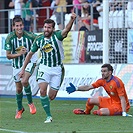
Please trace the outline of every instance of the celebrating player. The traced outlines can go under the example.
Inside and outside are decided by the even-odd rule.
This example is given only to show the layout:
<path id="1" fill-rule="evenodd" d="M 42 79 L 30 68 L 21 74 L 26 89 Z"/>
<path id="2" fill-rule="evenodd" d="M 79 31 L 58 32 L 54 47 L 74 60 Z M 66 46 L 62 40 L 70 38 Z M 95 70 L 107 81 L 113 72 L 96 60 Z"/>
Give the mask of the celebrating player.
<path id="1" fill-rule="evenodd" d="M 69 23 L 66 25 L 65 29 L 56 31 L 54 31 L 55 29 L 55 23 L 54 21 L 50 19 L 46 19 L 44 22 L 44 28 L 43 26 L 44 32 L 44 33 L 38 36 L 35 40 L 31 48 L 31 50 L 28 54 L 25 60 L 22 70 L 20 74 L 20 78 L 22 76 L 27 65 L 30 59 L 35 52 L 39 49 L 40 49 L 41 53 L 41 59 L 37 74 L 37 80 L 39 85 L 40 91 L 40 97 L 42 106 L 44 109 L 46 113 L 47 117 L 44 123 L 47 123 L 52 122 L 52 116 L 50 110 L 50 100 L 53 100 L 56 96 L 61 84 L 61 79 L 63 75 L 63 66 L 62 61 L 64 58 L 64 52 L 62 44 L 63 39 L 65 38 L 71 29 L 72 26 L 74 21 L 76 18 L 76 14 L 74 13 L 72 13 Z M 49 91 L 47 90 L 48 86 L 49 84 Z M 47 94 L 48 92 L 48 96 Z"/>
<path id="2" fill-rule="evenodd" d="M 19 72 L 20 72 L 24 61 L 28 51 L 30 50 L 31 45 L 33 42 L 36 36 L 35 34 L 23 30 L 24 28 L 24 24 L 22 18 L 18 16 L 15 16 L 13 20 L 13 27 L 14 31 L 8 34 L 7 39 L 6 37 L 5 45 L 6 55 L 8 59 L 12 59 L 13 75 L 16 87 L 16 99 L 18 108 L 16 114 L 15 119 L 20 119 L 22 116 L 23 111 L 24 113 L 24 108 L 22 104 L 23 92 L 23 87 L 24 85 L 24 90 L 26 94 L 31 115 L 36 113 L 36 108 L 33 103 L 32 98 L 32 94 L 30 85 L 28 81 L 34 70 L 37 58 L 36 54 L 30 61 L 30 62 L 25 70 L 24 74 L 21 80 L 19 77 Z"/>
<path id="3" fill-rule="evenodd" d="M 66 88 L 66 90 L 69 94 L 75 91 L 89 91 L 89 90 L 97 88 L 102 86 L 105 90 L 108 93 L 109 97 L 96 97 L 88 98 L 87 102 L 86 103 L 86 108 L 85 110 L 79 109 L 74 109 L 73 112 L 75 114 L 81 114 L 85 115 L 90 114 L 91 110 L 93 109 L 94 105 L 98 106 L 99 108 L 98 110 L 94 110 L 93 113 L 94 115 L 98 115 L 102 116 L 103 115 L 107 116 L 112 115 L 132 116 L 132 115 L 125 113 L 129 111 L 130 107 L 128 99 L 124 85 L 124 83 L 117 77 L 112 75 L 113 71 L 113 67 L 109 64 L 103 64 L 101 68 L 102 78 L 97 80 L 96 82 L 91 85 L 88 85 L 76 87 L 71 83 L 70 82 L 70 86 Z"/>

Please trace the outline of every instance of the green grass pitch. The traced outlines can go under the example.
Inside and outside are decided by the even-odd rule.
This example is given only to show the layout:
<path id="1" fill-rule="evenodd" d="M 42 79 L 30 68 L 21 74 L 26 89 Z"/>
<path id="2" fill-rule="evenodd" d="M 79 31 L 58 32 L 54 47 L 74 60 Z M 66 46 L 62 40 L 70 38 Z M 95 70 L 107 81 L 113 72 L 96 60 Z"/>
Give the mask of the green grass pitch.
<path id="1" fill-rule="evenodd" d="M 41 105 L 40 100 L 39 98 L 34 98 L 33 100 L 37 108 L 37 112 L 34 116 L 29 113 L 29 107 L 28 107 L 26 98 L 23 99 L 23 105 L 25 109 L 25 111 L 23 114 L 22 118 L 19 120 L 15 120 L 14 118 L 16 110 L 16 103 L 15 98 L 16 97 L 12 98 L 1 97 L 0 100 L 0 133 L 125 133 L 123 132 L 129 133 L 133 133 L 133 117 L 112 116 L 97 116 L 90 114 L 92 115 L 77 115 L 73 114 L 72 110 L 76 108 L 80 108 L 84 109 L 86 101 L 84 99 L 83 101 L 79 100 L 55 100 L 51 102 L 51 111 L 53 119 L 53 123 L 46 123 L 45 125 L 44 121 L 46 117 L 45 113 Z M 132 106 L 129 112 L 131 114 L 133 114 L 133 108 Z"/>

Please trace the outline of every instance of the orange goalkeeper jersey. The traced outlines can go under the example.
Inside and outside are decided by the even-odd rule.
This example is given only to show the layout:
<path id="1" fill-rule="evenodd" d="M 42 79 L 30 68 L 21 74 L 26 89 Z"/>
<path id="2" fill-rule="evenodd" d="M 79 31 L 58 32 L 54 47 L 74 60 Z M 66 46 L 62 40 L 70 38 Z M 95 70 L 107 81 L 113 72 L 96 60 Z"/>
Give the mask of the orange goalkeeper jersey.
<path id="1" fill-rule="evenodd" d="M 94 83 L 91 85 L 95 88 L 97 88 L 101 86 L 103 87 L 110 97 L 111 99 L 111 103 L 114 104 L 121 104 L 121 102 L 119 96 L 124 96 L 126 100 L 126 105 L 127 105 L 126 107 L 127 111 L 130 107 L 128 99 L 125 88 L 124 84 L 118 77 L 114 76 L 113 75 L 109 81 L 107 81 L 105 80 L 101 78 L 102 79 L 99 79 Z"/>

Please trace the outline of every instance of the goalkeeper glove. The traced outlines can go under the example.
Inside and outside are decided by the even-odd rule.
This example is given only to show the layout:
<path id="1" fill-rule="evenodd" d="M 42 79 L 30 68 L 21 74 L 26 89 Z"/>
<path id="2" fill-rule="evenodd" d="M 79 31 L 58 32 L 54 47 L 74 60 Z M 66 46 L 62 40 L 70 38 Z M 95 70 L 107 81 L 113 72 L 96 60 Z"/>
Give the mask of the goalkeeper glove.
<path id="1" fill-rule="evenodd" d="M 127 117 L 132 117 L 132 115 L 125 113 L 127 112 L 122 112 L 122 116 Z"/>
<path id="2" fill-rule="evenodd" d="M 69 93 L 69 94 L 74 92 L 78 89 L 71 83 L 69 85 L 71 86 L 67 87 L 66 88 L 67 93 Z"/>

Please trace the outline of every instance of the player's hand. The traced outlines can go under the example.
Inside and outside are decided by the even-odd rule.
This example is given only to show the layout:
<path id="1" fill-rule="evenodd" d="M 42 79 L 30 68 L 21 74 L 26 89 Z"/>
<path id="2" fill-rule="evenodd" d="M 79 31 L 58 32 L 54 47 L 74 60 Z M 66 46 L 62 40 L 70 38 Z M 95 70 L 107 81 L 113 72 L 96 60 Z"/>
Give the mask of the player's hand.
<path id="1" fill-rule="evenodd" d="M 75 86 L 71 83 L 69 85 L 71 86 L 66 87 L 67 94 L 68 92 L 69 94 L 75 92 L 77 90 Z"/>
<path id="2" fill-rule="evenodd" d="M 122 112 L 122 116 L 127 117 L 133 117 L 132 115 L 125 113 L 127 112 Z"/>
<path id="3" fill-rule="evenodd" d="M 27 53 L 27 50 L 24 46 L 20 51 L 21 55 L 22 55 Z"/>
<path id="4" fill-rule="evenodd" d="M 20 56 L 27 53 L 27 49 L 23 46 L 19 46 L 21 47 L 16 48 L 15 52 L 16 50 L 16 53 L 20 54 Z"/>
<path id="5" fill-rule="evenodd" d="M 20 74 L 19 72 L 19 76 L 21 79 L 24 75 L 25 71 L 23 70 L 21 70 Z"/>
<path id="6" fill-rule="evenodd" d="M 74 20 L 76 19 L 77 15 L 74 13 L 71 14 L 71 19 Z"/>

